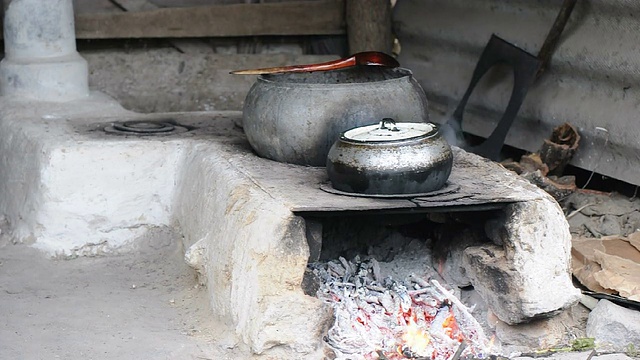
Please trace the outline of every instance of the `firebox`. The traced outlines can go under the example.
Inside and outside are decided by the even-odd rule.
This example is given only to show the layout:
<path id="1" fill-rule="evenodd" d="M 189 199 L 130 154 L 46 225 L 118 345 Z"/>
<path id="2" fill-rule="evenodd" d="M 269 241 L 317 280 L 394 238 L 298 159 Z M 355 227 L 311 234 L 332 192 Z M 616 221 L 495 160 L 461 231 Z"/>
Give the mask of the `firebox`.
<path id="1" fill-rule="evenodd" d="M 481 358 L 496 349 L 480 322 L 486 322 L 486 307 L 474 293 L 463 263 L 463 252 L 467 247 L 487 245 L 492 241 L 484 234 L 486 224 L 501 216 L 497 209 L 473 212 L 393 214 L 378 214 L 343 216 L 338 215 L 306 220 L 308 228 L 317 233 L 307 235 L 314 240 L 322 227 L 321 253 L 313 253 L 303 283 L 305 294 L 317 297 L 330 305 L 334 312 L 334 321 L 324 338 L 328 348 L 339 358 L 372 358 L 402 359 L 413 358 L 450 359 L 455 354 Z M 472 312 L 464 303 L 472 303 L 477 308 Z"/>

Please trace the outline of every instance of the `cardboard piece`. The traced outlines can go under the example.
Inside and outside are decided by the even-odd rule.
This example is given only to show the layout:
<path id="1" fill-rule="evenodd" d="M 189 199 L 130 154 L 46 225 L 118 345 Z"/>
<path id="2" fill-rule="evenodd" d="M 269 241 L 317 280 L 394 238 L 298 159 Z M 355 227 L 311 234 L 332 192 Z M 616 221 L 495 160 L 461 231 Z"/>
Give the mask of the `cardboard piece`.
<path id="1" fill-rule="evenodd" d="M 635 301 L 640 301 L 640 231 L 626 237 L 618 236 L 609 236 L 598 239 L 581 237 L 573 239 L 572 260 L 573 274 L 584 286 L 593 291 L 603 293 L 616 294 Z"/>

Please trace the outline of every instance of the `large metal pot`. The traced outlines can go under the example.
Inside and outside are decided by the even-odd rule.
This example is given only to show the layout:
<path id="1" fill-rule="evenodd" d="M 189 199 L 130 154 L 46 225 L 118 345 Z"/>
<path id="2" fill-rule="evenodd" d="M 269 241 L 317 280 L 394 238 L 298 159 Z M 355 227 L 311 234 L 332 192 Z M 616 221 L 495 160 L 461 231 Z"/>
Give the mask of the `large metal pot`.
<path id="1" fill-rule="evenodd" d="M 341 70 L 306 73 L 288 73 L 260 76 L 247 95 L 243 111 L 243 128 L 250 144 L 259 156 L 282 162 L 323 167 L 330 147 L 341 132 L 351 128 L 369 124 L 371 120 L 389 117 L 409 122 L 428 122 L 427 100 L 424 92 L 409 70 L 398 68 L 388 68 L 368 66 L 358 66 Z"/>
<path id="2" fill-rule="evenodd" d="M 396 123 L 391 119 L 383 119 L 380 124 L 355 128 L 343 133 L 330 150 L 327 160 L 327 171 L 333 187 L 338 190 L 353 193 L 376 195 L 409 194 L 422 194 L 438 190 L 444 186 L 451 172 L 453 161 L 453 156 L 450 146 L 439 133 L 436 125 L 429 123 Z"/>

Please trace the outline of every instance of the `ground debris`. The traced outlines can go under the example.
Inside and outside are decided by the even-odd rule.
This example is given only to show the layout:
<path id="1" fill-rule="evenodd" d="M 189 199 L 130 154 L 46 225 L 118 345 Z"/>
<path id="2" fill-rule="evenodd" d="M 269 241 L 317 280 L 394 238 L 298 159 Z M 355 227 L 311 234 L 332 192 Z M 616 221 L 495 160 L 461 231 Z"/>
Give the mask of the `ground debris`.
<path id="1" fill-rule="evenodd" d="M 599 239 L 579 237 L 573 238 L 572 259 L 572 266 L 574 275 L 584 286 L 593 291 L 604 293 L 616 293 L 623 297 L 636 301 L 640 301 L 640 252 L 638 248 L 640 241 L 640 232 L 635 232 L 627 237 L 621 236 L 607 236 Z"/>
<path id="2" fill-rule="evenodd" d="M 618 235 L 627 236 L 637 231 L 640 231 L 640 198 L 629 198 L 623 195 L 615 193 L 605 193 L 588 190 L 579 190 L 560 202 L 567 214 L 567 219 L 570 224 L 572 235 L 582 237 L 591 237 L 598 238 L 603 236 Z"/>
<path id="3" fill-rule="evenodd" d="M 413 274 L 402 280 L 381 276 L 379 263 L 373 257 L 365 260 L 356 257 L 352 262 L 342 258 L 323 263 L 312 263 L 308 265 L 322 282 L 317 293 L 318 298 L 334 308 L 335 321 L 324 340 L 335 353 L 337 359 L 419 359 L 450 360 L 459 351 L 456 358 L 486 358 L 489 354 L 491 345 L 485 336 L 482 328 L 473 317 L 470 310 L 434 279 L 425 279 Z M 340 276 L 341 271 L 335 271 L 338 266 L 351 275 L 346 282 L 346 276 Z"/>
<path id="4" fill-rule="evenodd" d="M 575 127 L 567 123 L 555 127 L 549 139 L 545 139 L 539 151 L 535 153 L 525 155 L 517 162 L 510 159 L 500 162 L 504 167 L 515 172 L 532 183 L 544 190 L 557 200 L 563 199 L 577 190 L 574 176 L 561 176 L 565 167 L 570 161 L 578 147 L 580 140 L 580 136 Z"/>

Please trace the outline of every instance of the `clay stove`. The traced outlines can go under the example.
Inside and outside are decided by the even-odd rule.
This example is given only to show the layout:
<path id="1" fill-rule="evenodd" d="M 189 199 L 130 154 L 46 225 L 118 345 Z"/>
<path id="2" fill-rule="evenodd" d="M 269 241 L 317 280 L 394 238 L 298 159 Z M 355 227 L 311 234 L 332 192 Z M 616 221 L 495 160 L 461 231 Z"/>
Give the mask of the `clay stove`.
<path id="1" fill-rule="evenodd" d="M 571 284 L 568 259 L 570 234 L 561 209 L 549 195 L 494 163 L 457 149 L 449 187 L 454 190 L 429 197 L 406 199 L 378 199 L 342 196 L 321 190 L 327 179 L 324 168 L 313 168 L 289 165 L 262 159 L 252 154 L 246 143 L 240 142 L 222 153 L 225 171 L 199 170 L 205 173 L 218 173 L 221 185 L 238 176 L 244 180 L 219 191 L 226 208 L 219 210 L 213 225 L 228 232 L 226 236 L 220 233 L 213 234 L 193 245 L 187 256 L 209 281 L 215 305 L 225 305 L 249 329 L 255 329 L 245 337 L 257 353 L 290 341 L 287 345 L 304 353 L 318 348 L 318 341 L 331 322 L 331 313 L 313 298 L 305 296 L 300 288 L 308 262 L 318 259 L 322 254 L 323 230 L 333 218 L 352 223 L 351 216 L 378 216 L 368 221 L 377 222 L 380 215 L 432 219 L 443 218 L 443 213 L 456 214 L 483 219 L 479 222 L 489 242 L 448 252 L 462 258 L 466 276 L 499 319 L 510 324 L 517 324 L 552 315 L 578 301 L 578 292 Z M 181 228 L 191 229 L 195 219 L 190 219 Z M 212 290 L 220 286 L 227 290 L 221 292 Z M 236 260 L 228 258 L 229 254 L 236 256 Z M 220 241 L 227 236 L 230 241 Z"/>

